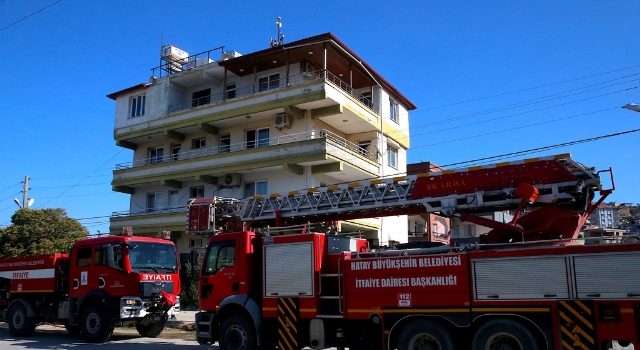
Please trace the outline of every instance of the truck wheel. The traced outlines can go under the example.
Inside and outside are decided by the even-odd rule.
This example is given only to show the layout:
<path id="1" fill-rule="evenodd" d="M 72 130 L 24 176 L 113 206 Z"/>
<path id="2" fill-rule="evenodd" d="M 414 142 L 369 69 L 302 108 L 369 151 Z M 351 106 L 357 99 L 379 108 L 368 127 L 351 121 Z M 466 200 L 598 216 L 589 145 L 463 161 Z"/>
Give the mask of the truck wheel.
<path id="1" fill-rule="evenodd" d="M 495 349 L 508 350 L 540 350 L 537 341 L 533 334 L 524 326 L 520 323 L 509 319 L 496 319 L 488 322 L 481 326 L 476 332 L 473 338 L 472 347 L 473 350 L 491 350 Z"/>
<path id="2" fill-rule="evenodd" d="M 162 332 L 165 327 L 166 322 L 166 318 L 163 317 L 162 320 L 156 323 L 146 324 L 137 324 L 136 329 L 141 336 L 146 337 L 154 338 L 158 336 Z"/>
<path id="3" fill-rule="evenodd" d="M 398 338 L 398 349 L 417 350 L 454 350 L 453 341 L 449 333 L 440 325 L 432 321 L 424 320 L 418 320 L 410 323 L 402 330 Z"/>
<path id="4" fill-rule="evenodd" d="M 219 338 L 219 345 L 221 350 L 252 350 L 257 349 L 255 328 L 252 323 L 243 315 L 233 315 L 226 318 L 221 324 Z"/>
<path id="5" fill-rule="evenodd" d="M 13 336 L 22 337 L 27 337 L 32 335 L 35 330 L 36 326 L 36 320 L 27 316 L 27 311 L 25 306 L 20 302 L 16 302 L 8 311 L 6 315 L 6 319 L 9 325 L 10 332 Z"/>
<path id="6" fill-rule="evenodd" d="M 82 333 L 87 341 L 93 343 L 103 343 L 109 340 L 113 332 L 113 326 L 106 309 L 102 304 L 92 303 L 83 310 L 81 319 L 82 325 Z"/>

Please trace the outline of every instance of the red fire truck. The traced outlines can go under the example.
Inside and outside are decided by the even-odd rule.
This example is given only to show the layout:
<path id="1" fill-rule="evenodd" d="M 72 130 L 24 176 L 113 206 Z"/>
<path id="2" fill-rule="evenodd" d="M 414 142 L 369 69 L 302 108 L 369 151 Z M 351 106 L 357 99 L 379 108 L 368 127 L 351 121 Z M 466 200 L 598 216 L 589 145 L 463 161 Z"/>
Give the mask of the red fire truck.
<path id="1" fill-rule="evenodd" d="M 38 324 L 45 322 L 60 323 L 71 333 L 81 332 L 88 342 L 105 342 L 109 340 L 115 326 L 134 325 L 142 336 L 155 337 L 161 333 L 168 318 L 174 317 L 179 310 L 180 281 L 178 271 L 179 266 L 174 245 L 171 241 L 154 238 L 126 236 L 107 236 L 80 240 L 75 243 L 69 254 L 39 255 L 0 259 L 0 311 L 5 311 L 5 318 L 12 335 L 22 337 L 31 335 Z"/>
<path id="2" fill-rule="evenodd" d="M 238 200 L 214 198 L 193 200 L 189 206 L 188 231 L 212 234 L 204 256 L 199 283 L 199 311 L 196 315 L 197 339 L 202 345 L 218 342 L 222 350 L 327 348 L 372 349 L 504 349 L 608 349 L 615 340 L 622 346 L 638 344 L 640 329 L 640 243 L 585 245 L 578 235 L 589 214 L 614 189 L 602 189 L 600 173 L 573 160 L 568 154 L 434 173 L 364 181 Z M 369 251 L 365 240 L 321 233 L 280 234 L 278 228 L 290 229 L 298 224 L 355 218 L 424 213 L 458 217 L 492 229 L 481 237 L 481 244 L 460 248 L 448 245 L 420 249 Z M 477 214 L 512 209 L 516 215 L 511 223 L 495 222 Z M 276 227 L 256 232 L 246 229 L 250 223 L 255 228 L 269 224 Z M 238 230 L 237 222 L 244 222 L 244 229 Z M 601 197 L 593 204 L 596 191 Z"/>

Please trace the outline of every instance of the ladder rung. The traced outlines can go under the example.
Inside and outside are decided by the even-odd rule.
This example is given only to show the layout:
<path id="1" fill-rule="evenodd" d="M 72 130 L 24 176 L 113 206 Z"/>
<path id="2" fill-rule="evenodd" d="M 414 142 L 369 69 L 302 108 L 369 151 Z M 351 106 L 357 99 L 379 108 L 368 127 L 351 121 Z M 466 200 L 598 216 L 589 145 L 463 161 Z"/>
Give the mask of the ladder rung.
<path id="1" fill-rule="evenodd" d="M 208 326 L 212 323 L 208 321 L 201 321 L 197 323 L 199 324 L 197 325 L 204 325 Z"/>
<path id="2" fill-rule="evenodd" d="M 320 296 L 320 299 L 342 299 L 342 297 L 340 296 Z"/>
<path id="3" fill-rule="evenodd" d="M 199 332 L 198 331 L 197 336 L 204 338 L 211 338 L 211 337 L 208 333 L 204 332 Z"/>

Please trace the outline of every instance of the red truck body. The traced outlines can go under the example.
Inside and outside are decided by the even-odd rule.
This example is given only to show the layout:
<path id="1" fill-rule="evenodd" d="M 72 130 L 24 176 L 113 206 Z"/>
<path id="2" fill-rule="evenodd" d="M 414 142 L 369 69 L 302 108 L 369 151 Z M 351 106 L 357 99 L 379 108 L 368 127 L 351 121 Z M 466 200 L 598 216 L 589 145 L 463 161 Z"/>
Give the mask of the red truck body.
<path id="1" fill-rule="evenodd" d="M 631 239 L 613 244 L 598 244 L 580 237 L 580 229 L 589 215 L 614 189 L 602 189 L 598 172 L 570 159 L 567 154 L 458 170 L 336 185 L 232 201 L 196 199 L 189 204 L 188 231 L 212 234 L 204 256 L 199 285 L 199 311 L 196 315 L 196 338 L 202 345 L 217 342 L 222 350 L 284 349 L 347 347 L 352 350 L 389 349 L 469 349 L 478 350 L 501 349 L 529 350 L 550 349 L 608 350 L 616 341 L 619 346 L 640 345 L 640 245 Z M 426 213 L 459 218 L 492 229 L 479 238 L 480 243 L 464 247 L 442 244 L 428 248 L 369 251 L 366 240 L 331 234 L 309 233 L 309 226 L 281 226 L 308 222 L 391 215 Z M 481 217 L 482 212 L 507 210 L 513 211 L 512 222 L 497 222 Z M 229 230 L 234 214 L 248 226 L 270 225 L 262 232 Z M 593 204 L 596 190 L 601 197 Z"/>
<path id="2" fill-rule="evenodd" d="M 6 320 L 12 333 L 18 336 L 29 336 L 40 322 L 61 322 L 71 333 L 82 331 L 86 339 L 92 342 L 103 342 L 109 339 L 114 326 L 125 325 L 135 325 L 143 336 L 157 336 L 162 330 L 167 319 L 176 315 L 179 309 L 180 281 L 178 271 L 179 266 L 175 246 L 170 241 L 144 237 L 109 236 L 76 241 L 69 254 L 40 255 L 9 258 L 0 258 L 0 310 L 6 311 Z"/>

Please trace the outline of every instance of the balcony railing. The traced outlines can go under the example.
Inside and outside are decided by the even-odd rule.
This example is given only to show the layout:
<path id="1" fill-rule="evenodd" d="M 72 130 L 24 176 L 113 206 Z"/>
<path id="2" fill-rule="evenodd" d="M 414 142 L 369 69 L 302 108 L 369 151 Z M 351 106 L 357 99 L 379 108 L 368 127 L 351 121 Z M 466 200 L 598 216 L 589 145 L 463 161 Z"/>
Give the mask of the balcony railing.
<path id="1" fill-rule="evenodd" d="M 328 130 L 312 130 L 312 131 L 269 138 L 261 139 L 239 143 L 223 145 L 199 149 L 167 155 L 160 155 L 130 162 L 116 164 L 116 170 L 120 170 L 163 163 L 186 159 L 190 159 L 220 154 L 237 152 L 244 150 L 298 142 L 314 139 L 324 138 L 329 142 L 340 148 L 348 150 L 371 161 L 378 162 L 377 155 L 367 151 L 359 146 Z M 155 152 L 159 151 L 156 148 Z"/>
<path id="2" fill-rule="evenodd" d="M 187 212 L 186 204 L 179 206 L 162 207 L 146 208 L 137 210 L 121 211 L 112 212 L 112 218 L 135 216 L 149 214 L 160 214 L 182 212 Z"/>
<path id="3" fill-rule="evenodd" d="M 315 81 L 326 81 L 351 96 L 372 112 L 379 115 L 379 107 L 366 97 L 335 75 L 325 69 L 312 72 L 299 74 L 270 80 L 265 82 L 259 82 L 247 87 L 229 90 L 219 93 L 197 98 L 174 104 L 168 105 L 168 113 L 173 113 L 178 111 L 187 110 L 196 107 L 206 105 L 214 105 L 221 102 L 252 95 L 260 94 L 286 87 L 299 85 Z"/>

